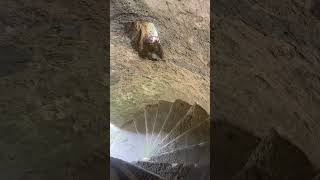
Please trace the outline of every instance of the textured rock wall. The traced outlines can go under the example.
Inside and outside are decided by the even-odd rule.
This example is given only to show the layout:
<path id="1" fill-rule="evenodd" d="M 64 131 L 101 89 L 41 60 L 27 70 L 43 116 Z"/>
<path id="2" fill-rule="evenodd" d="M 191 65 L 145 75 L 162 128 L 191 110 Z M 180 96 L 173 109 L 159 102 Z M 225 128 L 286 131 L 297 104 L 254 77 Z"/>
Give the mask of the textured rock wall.
<path id="1" fill-rule="evenodd" d="M 320 83 L 320 31 L 319 8 L 316 1 L 290 0 L 216 0 L 213 5 L 214 21 L 214 46 L 212 54 L 214 60 L 213 65 L 213 91 L 214 97 L 213 102 L 215 107 L 214 112 L 216 119 L 225 120 L 250 131 L 259 136 L 264 135 L 270 127 L 274 127 L 282 135 L 302 149 L 316 166 L 320 168 Z"/>
<path id="2" fill-rule="evenodd" d="M 234 180 L 253 180 L 257 179 L 266 180 L 268 179 L 273 180 L 287 179 L 294 180 L 308 179 L 312 179 L 315 173 L 313 168 L 310 162 L 302 152 L 294 146 L 284 139 L 283 140 L 275 130 L 271 130 L 268 136 L 263 138 L 259 143 L 259 144 L 251 154 L 242 170 L 238 172 L 239 173 L 232 178 Z"/>
<path id="3" fill-rule="evenodd" d="M 73 169 L 79 165 L 86 165 L 88 160 L 98 151 L 105 153 L 105 128 L 107 124 L 107 96 L 108 90 L 105 85 L 103 69 L 106 64 L 105 57 L 106 2 L 90 0 L 73 1 L 51 0 L 28 0 L 24 1 L 16 0 L 6 0 L 0 2 L 0 110 L 0 179 L 30 179 L 34 180 L 41 179 L 71 179 L 75 173 Z M 91 172 L 97 177 L 105 176 L 105 168 L 98 174 L 98 168 Z M 87 168 L 83 168 L 81 172 L 85 172 Z M 100 157 L 105 161 L 105 156 Z M 93 163 L 91 167 L 96 167 Z"/>
<path id="4" fill-rule="evenodd" d="M 209 112 L 210 108 L 209 93 L 209 46 L 209 0 L 202 1 L 198 4 L 193 4 L 191 0 L 185 1 L 178 1 L 172 0 L 164 1 L 142 0 L 138 1 L 128 0 L 122 0 L 118 1 L 112 1 L 111 17 L 117 17 L 116 14 L 127 13 L 111 20 L 110 54 L 111 60 L 111 122 L 118 126 L 129 120 L 129 117 L 139 109 L 158 100 L 174 101 L 177 99 L 181 99 L 191 104 L 196 102 Z M 121 22 L 125 22 L 129 20 L 140 19 L 153 20 L 158 30 L 161 42 L 164 52 L 164 61 L 156 62 L 140 58 L 130 45 L 130 41 L 121 29 Z"/>

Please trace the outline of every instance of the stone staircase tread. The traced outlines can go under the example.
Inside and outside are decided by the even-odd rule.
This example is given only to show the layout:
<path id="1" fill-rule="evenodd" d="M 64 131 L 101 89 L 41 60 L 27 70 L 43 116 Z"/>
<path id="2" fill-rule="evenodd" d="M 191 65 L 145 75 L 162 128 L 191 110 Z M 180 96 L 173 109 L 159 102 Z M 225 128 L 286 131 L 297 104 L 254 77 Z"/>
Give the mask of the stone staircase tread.
<path id="1" fill-rule="evenodd" d="M 144 179 L 153 180 L 164 180 L 163 178 L 158 175 L 154 174 L 154 173 L 140 167 L 136 165 L 123 161 L 119 159 L 113 158 L 111 157 L 110 161 L 111 167 L 113 171 L 112 172 L 118 174 L 112 176 L 117 178 L 117 175 L 122 175 L 124 177 L 119 177 L 119 180 L 125 179 L 130 180 L 136 179 L 140 180 Z"/>
<path id="2" fill-rule="evenodd" d="M 153 156 L 149 161 L 158 162 L 176 163 L 187 164 L 185 165 L 192 164 L 210 164 L 210 143 L 204 143 L 206 144 L 198 145 L 194 145 L 169 152 L 157 155 L 158 156 Z"/>
<path id="3" fill-rule="evenodd" d="M 197 126 L 201 123 L 206 119 L 208 118 L 208 116 L 207 112 L 198 105 L 196 104 L 194 104 L 183 118 L 178 122 L 174 128 L 170 133 L 166 140 L 166 142 L 170 142 L 172 140 L 176 137 L 192 128 Z"/>
<path id="4" fill-rule="evenodd" d="M 146 124 L 147 122 L 146 126 L 147 128 L 146 127 L 147 135 L 147 140 L 151 137 L 153 136 L 154 125 L 155 121 L 156 121 L 158 108 L 159 104 L 158 103 L 156 104 L 152 104 L 148 105 L 145 107 L 146 119 Z"/>
<path id="5" fill-rule="evenodd" d="M 160 131 L 164 122 L 166 119 L 171 108 L 173 104 L 172 102 L 171 102 L 160 100 L 158 103 L 157 118 L 154 125 L 154 134 L 158 134 Z"/>
<path id="6" fill-rule="evenodd" d="M 197 143 L 206 141 L 210 141 L 210 123 L 208 120 L 204 120 L 199 124 L 186 132 L 185 132 L 169 142 L 167 144 L 163 145 L 162 146 L 162 147 L 165 146 L 160 152 L 166 151 L 165 152 L 169 151 L 183 147 L 189 146 Z"/>
<path id="7" fill-rule="evenodd" d="M 185 102 L 181 100 L 176 100 L 173 104 L 171 111 L 168 115 L 168 117 L 164 125 L 163 130 L 163 131 L 168 133 L 183 116 L 187 113 L 191 106 L 191 105 L 186 102 Z"/>

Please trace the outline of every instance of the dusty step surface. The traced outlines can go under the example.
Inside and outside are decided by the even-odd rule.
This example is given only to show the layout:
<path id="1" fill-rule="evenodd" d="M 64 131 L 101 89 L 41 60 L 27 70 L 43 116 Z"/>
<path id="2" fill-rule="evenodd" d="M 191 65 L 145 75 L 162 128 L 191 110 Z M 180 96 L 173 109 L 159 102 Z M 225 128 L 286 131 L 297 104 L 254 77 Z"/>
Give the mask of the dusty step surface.
<path id="1" fill-rule="evenodd" d="M 154 124 L 153 138 L 154 140 L 153 144 L 155 144 L 157 139 L 162 138 L 160 137 L 159 137 L 162 130 L 162 128 L 164 124 L 168 117 L 168 116 L 172 110 L 173 106 L 173 103 L 171 102 L 163 101 L 159 101 L 158 106 L 157 114 L 157 118 Z"/>
<path id="2" fill-rule="evenodd" d="M 178 135 L 168 142 L 164 143 L 160 145 L 157 152 L 160 153 L 168 152 L 185 147 L 195 145 L 200 143 L 201 142 L 210 142 L 210 123 L 208 119 L 204 119 L 206 120 L 202 120 L 202 122 Z"/>
<path id="3" fill-rule="evenodd" d="M 208 118 L 208 116 L 207 112 L 198 105 L 194 103 L 183 116 L 178 119 L 177 120 L 171 128 L 168 134 L 161 140 L 160 144 L 165 144 L 170 142 L 174 140 L 181 135 L 189 133 L 192 133 L 194 127 L 195 128 L 196 128 Z M 170 119 L 170 121 L 174 122 L 174 120 Z M 199 141 L 195 143 L 202 142 L 200 141 Z"/>
<path id="4" fill-rule="evenodd" d="M 172 163 L 172 164 L 176 163 L 188 165 L 192 164 L 205 165 L 210 164 L 210 144 L 208 143 L 201 143 L 199 144 L 190 146 L 183 148 L 177 149 L 170 152 L 168 152 L 161 154 L 157 154 L 157 155 L 150 158 L 150 161 L 155 162 L 162 163 Z"/>
<path id="5" fill-rule="evenodd" d="M 293 180 L 310 179 L 314 176 L 315 172 L 314 168 L 303 152 L 283 138 L 274 130 L 271 130 L 268 136 L 262 139 L 262 140 L 257 147 L 250 156 L 246 164 L 242 170 L 232 179 L 237 180 L 244 180 L 267 179 L 278 180 L 289 179 Z"/>
<path id="6" fill-rule="evenodd" d="M 133 119 L 135 123 L 136 128 L 138 132 L 137 133 L 141 134 L 146 135 L 147 131 L 147 122 L 145 114 L 146 115 L 145 109 L 141 109 L 143 110 L 138 111 L 133 118 Z"/>
<path id="7" fill-rule="evenodd" d="M 198 105 L 196 104 L 191 106 L 187 106 L 180 112 L 185 112 L 178 114 L 176 110 L 172 110 L 169 116 L 167 121 L 171 122 L 169 126 L 164 130 L 163 130 L 161 135 L 161 139 L 157 139 L 155 142 L 157 147 L 157 153 L 163 153 L 168 152 L 190 146 L 198 144 L 202 142 L 209 142 L 210 137 L 209 133 L 210 127 L 208 120 L 207 122 L 208 115 L 206 111 Z M 179 107 L 180 102 L 177 102 Z"/>
<path id="8" fill-rule="evenodd" d="M 159 136 L 164 136 L 164 134 L 166 134 L 170 132 L 175 125 L 180 119 L 184 117 L 184 116 L 189 110 L 191 106 L 188 103 L 181 100 L 176 100 L 171 107 L 166 119 L 162 125 L 162 127 L 159 133 L 161 135 Z"/>
<path id="9" fill-rule="evenodd" d="M 181 100 L 176 100 L 172 105 L 168 114 L 165 120 L 161 126 L 161 128 L 158 134 L 155 138 L 152 145 L 158 147 L 162 145 L 163 141 L 170 133 L 177 123 L 179 121 L 185 116 L 190 109 L 191 105 Z"/>
<path id="10" fill-rule="evenodd" d="M 150 143 L 152 142 L 150 142 L 153 138 L 155 123 L 158 119 L 157 118 L 157 114 L 159 106 L 159 103 L 155 104 L 151 104 L 146 106 L 145 109 L 146 128 L 147 137 L 147 142 Z"/>
<path id="11" fill-rule="evenodd" d="M 143 134 L 147 134 L 151 133 L 151 128 L 152 130 L 154 125 L 155 126 L 155 130 L 154 131 L 159 134 L 161 134 L 169 132 L 170 130 L 179 119 L 189 110 L 190 106 L 189 104 L 181 100 L 177 100 L 173 103 L 171 102 L 159 101 L 158 104 L 160 105 L 153 105 L 155 107 L 151 105 L 147 105 L 143 108 L 135 113 L 134 114 L 132 119 L 135 123 L 138 133 Z M 130 124 L 130 126 L 133 126 L 134 124 Z M 153 118 L 157 117 L 157 119 L 156 120 Z M 162 106 L 167 106 L 165 107 Z M 158 120 L 159 117 L 159 122 Z"/>
<path id="12" fill-rule="evenodd" d="M 143 161 L 145 162 L 139 161 L 141 162 L 136 162 L 135 164 L 145 169 L 149 170 L 158 174 L 163 177 L 167 180 L 192 180 L 196 179 L 203 180 L 208 180 L 210 179 L 210 175 L 209 166 L 203 166 L 191 165 L 187 165 L 175 163 L 158 163 Z"/>
<path id="13" fill-rule="evenodd" d="M 146 162 L 139 161 L 139 162 L 134 163 L 138 166 L 144 169 L 146 169 L 152 172 L 154 172 L 158 174 L 165 179 L 172 179 L 178 175 L 181 167 L 176 165 L 173 165 L 169 163 L 150 162 Z"/>
<path id="14" fill-rule="evenodd" d="M 158 107 L 157 112 L 156 119 L 154 126 L 154 134 L 159 134 L 159 133 L 161 130 L 162 126 L 168 115 L 173 104 L 172 102 L 164 101 L 159 101 L 158 103 Z"/>
<path id="15" fill-rule="evenodd" d="M 209 136 L 207 132 L 208 132 L 209 126 L 204 127 L 205 130 L 197 134 L 197 129 L 201 128 L 200 124 L 204 122 L 208 115 L 200 106 L 196 105 L 191 105 L 181 100 L 176 100 L 170 107 L 170 109 L 157 134 L 153 133 L 155 135 L 151 137 L 147 141 L 153 150 L 152 155 L 162 152 L 166 152 L 185 147 L 197 144 L 201 142 L 208 141 Z M 152 119 L 146 119 L 146 123 L 152 121 Z M 174 144 L 178 144 L 174 146 Z"/>
<path id="16" fill-rule="evenodd" d="M 136 166 L 130 163 L 111 157 L 110 158 L 110 176 L 111 180 L 164 180 L 163 178 L 151 172 Z"/>

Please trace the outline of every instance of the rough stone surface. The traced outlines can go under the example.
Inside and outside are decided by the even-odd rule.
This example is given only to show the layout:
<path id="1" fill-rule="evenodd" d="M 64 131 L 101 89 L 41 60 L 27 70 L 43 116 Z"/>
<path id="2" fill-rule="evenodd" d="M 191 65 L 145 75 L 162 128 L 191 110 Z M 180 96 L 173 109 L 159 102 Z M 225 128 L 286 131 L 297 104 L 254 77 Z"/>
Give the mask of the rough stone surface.
<path id="1" fill-rule="evenodd" d="M 196 179 L 201 180 L 209 180 L 210 178 L 210 174 L 209 167 L 207 166 L 203 166 L 199 167 L 194 165 L 195 164 L 189 165 L 180 164 L 176 163 L 175 164 L 165 163 L 159 163 L 145 162 L 139 161 L 141 162 L 136 162 L 135 164 L 143 168 L 153 172 L 157 172 L 160 176 L 164 177 L 164 179 L 169 180 L 192 180 Z"/>
<path id="2" fill-rule="evenodd" d="M 212 161 L 211 166 L 213 170 L 213 178 L 217 180 L 223 180 L 230 179 L 243 168 L 251 154 L 254 150 L 258 144 L 260 140 L 256 137 L 248 132 L 238 128 L 227 122 L 223 121 L 214 121 L 212 127 L 212 131 L 213 133 L 211 141 L 212 145 L 212 148 L 210 156 Z"/>
<path id="3" fill-rule="evenodd" d="M 319 40 L 320 36 L 319 1 L 313 0 L 282 0 L 278 1 L 260 0 L 216 0 L 213 4 L 213 26 L 214 39 L 212 52 L 213 60 L 212 80 L 214 84 L 212 89 L 214 102 L 214 117 L 225 120 L 260 137 L 265 136 L 269 128 L 275 128 L 281 135 L 300 148 L 316 166 L 320 169 L 320 90 L 320 61 Z"/>
<path id="4" fill-rule="evenodd" d="M 110 177 L 113 178 L 110 180 L 164 180 L 163 178 L 159 176 L 154 174 L 151 172 L 141 168 L 133 164 L 123 161 L 122 160 L 110 157 L 110 172 L 112 173 Z"/>
<path id="5" fill-rule="evenodd" d="M 288 179 L 292 180 L 311 179 L 314 175 L 315 171 L 312 165 L 306 157 L 304 153 L 299 150 L 298 148 L 291 144 L 286 140 L 280 137 L 278 133 L 274 130 L 270 131 L 270 135 L 264 138 L 250 156 L 244 168 L 232 179 L 237 180 L 254 180 L 258 179 L 275 180 L 281 180 Z"/>
<path id="6" fill-rule="evenodd" d="M 174 179 L 174 178 L 179 172 L 179 171 L 181 168 L 182 167 L 181 164 L 175 166 L 171 166 L 173 165 L 169 163 L 162 163 L 144 162 L 140 162 L 142 161 L 135 163 L 136 165 L 148 170 L 154 172 L 158 174 L 162 177 L 166 179 Z"/>
<path id="7" fill-rule="evenodd" d="M 73 174 L 83 175 L 80 179 L 92 179 L 88 176 L 106 179 L 106 164 L 100 163 L 105 160 L 105 156 L 96 157 L 95 152 L 105 152 L 105 128 L 107 124 L 107 96 L 108 92 L 106 74 L 104 74 L 105 58 L 106 0 L 73 0 L 69 1 L 59 0 L 28 0 L 24 1 L 16 0 L 0 1 L 0 110 L 1 114 L 0 121 L 0 179 L 21 180 L 42 180 L 73 179 Z"/>
<path id="8" fill-rule="evenodd" d="M 183 148 L 177 149 L 173 151 L 163 154 L 151 157 L 150 161 L 154 162 L 169 163 L 176 163 L 188 165 L 193 164 L 203 165 L 207 165 L 210 164 L 210 144 L 208 143 L 199 143 L 199 144 Z"/>
<path id="9" fill-rule="evenodd" d="M 11 45 L 7 45 L 9 46 L 0 47 L 0 77 L 3 76 L 13 73 L 18 70 L 22 70 L 23 69 L 18 69 L 18 66 L 21 65 L 26 65 L 24 64 L 32 59 L 32 55 L 29 51 L 24 49 L 20 49 Z"/>
<path id="10" fill-rule="evenodd" d="M 110 43 L 111 55 L 111 74 L 115 75 L 110 77 L 112 82 L 111 89 L 111 122 L 119 127 L 126 122 L 133 113 L 142 108 L 147 104 L 151 104 L 159 100 L 172 101 L 178 99 L 182 99 L 192 105 L 196 102 L 209 112 L 209 38 L 209 0 L 204 0 L 196 3 L 192 0 L 184 1 L 167 0 L 169 1 L 143 0 L 135 1 L 131 0 L 111 1 L 111 39 Z M 164 51 L 164 61 L 156 62 L 140 58 L 136 52 L 131 46 L 130 40 L 124 32 L 122 23 L 132 20 L 140 20 L 142 19 L 153 21 L 158 31 L 162 47 Z"/>

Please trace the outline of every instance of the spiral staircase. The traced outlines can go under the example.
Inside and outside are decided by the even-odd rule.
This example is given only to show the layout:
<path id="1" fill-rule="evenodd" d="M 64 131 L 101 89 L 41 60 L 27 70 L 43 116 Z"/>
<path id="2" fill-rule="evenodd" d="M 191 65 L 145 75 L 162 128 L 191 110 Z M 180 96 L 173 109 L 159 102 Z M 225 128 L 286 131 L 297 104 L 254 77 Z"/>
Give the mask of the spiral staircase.
<path id="1" fill-rule="evenodd" d="M 127 179 L 193 179 L 197 177 L 197 179 L 210 179 L 209 173 L 210 161 L 210 124 L 209 117 L 206 111 L 197 104 L 191 105 L 181 100 L 176 100 L 175 102 L 159 101 L 158 103 L 148 105 L 142 110 L 136 113 L 131 121 L 129 121 L 117 130 L 111 131 L 111 174 L 111 179 L 126 179 L 123 177 L 118 177 L 126 175 Z"/>
<path id="2" fill-rule="evenodd" d="M 176 100 L 175 102 L 159 101 L 158 103 L 145 106 L 143 110 L 136 113 L 133 119 L 118 129 L 111 141 L 111 159 L 110 178 L 113 180 L 154 180 L 162 179 L 169 180 L 175 180 L 179 179 L 188 180 L 205 180 L 210 179 L 210 171 L 215 180 L 282 180 L 319 179 L 315 169 L 306 156 L 301 150 L 279 134 L 275 129 L 271 129 L 269 133 L 264 137 L 260 138 L 229 123 L 223 119 L 216 119 L 213 121 L 209 121 L 209 117 L 205 110 L 196 104 L 191 105 L 181 100 Z M 210 143 L 210 124 L 211 130 L 214 134 Z M 210 158 L 210 144 L 212 144 L 212 153 Z M 209 164 L 212 158 L 213 164 Z"/>

